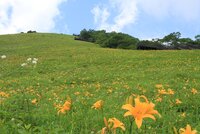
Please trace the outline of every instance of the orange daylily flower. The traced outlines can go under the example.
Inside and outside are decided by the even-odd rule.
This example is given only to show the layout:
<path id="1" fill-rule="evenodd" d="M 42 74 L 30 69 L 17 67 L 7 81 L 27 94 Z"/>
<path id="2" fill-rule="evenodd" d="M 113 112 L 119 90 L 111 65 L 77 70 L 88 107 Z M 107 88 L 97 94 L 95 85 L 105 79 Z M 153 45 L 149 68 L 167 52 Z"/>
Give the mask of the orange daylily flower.
<path id="1" fill-rule="evenodd" d="M 2 91 L 0 91 L 0 96 L 5 97 L 9 97 L 9 94 L 6 93 Z"/>
<path id="2" fill-rule="evenodd" d="M 103 101 L 102 100 L 98 100 L 100 101 L 95 102 L 91 108 L 98 109 L 102 109 L 103 105 Z"/>
<path id="3" fill-rule="evenodd" d="M 33 99 L 31 102 L 32 104 L 36 104 L 37 103 L 37 99 Z"/>
<path id="4" fill-rule="evenodd" d="M 69 97 L 69 99 L 65 101 L 64 105 L 60 107 L 59 108 L 58 114 L 63 113 L 61 114 L 65 114 L 67 110 L 68 112 L 71 108 L 71 99 Z"/>
<path id="5" fill-rule="evenodd" d="M 156 100 L 156 102 L 162 102 L 162 98 L 160 97 L 159 96 Z"/>
<path id="6" fill-rule="evenodd" d="M 192 93 L 193 94 L 197 94 L 199 92 L 194 88 L 193 87 L 191 91 Z"/>
<path id="7" fill-rule="evenodd" d="M 174 95 L 174 91 L 172 89 L 168 89 L 168 94 L 173 95 Z"/>
<path id="8" fill-rule="evenodd" d="M 167 94 L 169 93 L 164 89 L 160 89 L 159 91 L 158 89 L 158 93 L 162 95 Z"/>
<path id="9" fill-rule="evenodd" d="M 181 115 L 181 117 L 186 117 L 186 113 L 184 111 Z"/>
<path id="10" fill-rule="evenodd" d="M 101 134 L 106 134 L 106 133 L 111 131 L 112 130 L 114 134 L 116 134 L 116 129 L 119 128 L 121 128 L 124 132 L 125 130 L 125 128 L 123 123 L 117 119 L 115 118 L 109 118 L 108 122 L 104 116 L 104 121 L 105 127 L 101 129 Z"/>
<path id="11" fill-rule="evenodd" d="M 124 132 L 125 130 L 125 128 L 123 123 L 117 119 L 115 118 L 110 118 L 108 121 L 108 122 L 113 124 L 112 128 L 114 133 L 115 134 L 116 133 L 116 129 L 119 128 L 121 128 Z"/>
<path id="12" fill-rule="evenodd" d="M 144 96 L 137 96 L 139 97 L 135 98 L 135 106 L 133 106 L 130 104 L 126 104 L 122 106 L 122 109 L 129 110 L 124 114 L 125 118 L 127 116 L 133 116 L 135 120 L 137 127 L 140 128 L 142 124 L 143 118 L 150 118 L 154 120 L 155 120 L 155 117 L 152 115 L 156 114 L 160 115 L 157 110 L 154 110 L 155 105 L 153 103 L 149 102 L 148 101 L 146 97 Z M 140 100 L 141 98 L 145 99 L 146 102 L 141 102 Z"/>
<path id="13" fill-rule="evenodd" d="M 154 86 L 158 89 L 163 89 L 163 85 L 161 84 L 157 84 Z"/>
<path id="14" fill-rule="evenodd" d="M 176 99 L 176 104 L 181 104 L 183 102 L 178 99 Z"/>
<path id="15" fill-rule="evenodd" d="M 80 92 L 76 92 L 73 94 L 77 95 L 80 95 Z"/>
<path id="16" fill-rule="evenodd" d="M 188 125 L 187 124 L 186 129 L 182 128 L 179 130 L 179 133 L 182 134 L 197 134 L 197 131 L 196 130 L 192 130 L 190 125 Z"/>

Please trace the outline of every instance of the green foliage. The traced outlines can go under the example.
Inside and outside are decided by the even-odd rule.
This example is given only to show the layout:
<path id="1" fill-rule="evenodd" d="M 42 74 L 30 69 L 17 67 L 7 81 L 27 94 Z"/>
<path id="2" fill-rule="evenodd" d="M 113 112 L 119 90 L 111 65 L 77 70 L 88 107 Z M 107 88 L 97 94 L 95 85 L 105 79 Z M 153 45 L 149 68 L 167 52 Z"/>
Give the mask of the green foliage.
<path id="1" fill-rule="evenodd" d="M 91 29 L 87 31 L 88 30 L 84 29 L 82 30 L 81 31 L 79 37 L 75 39 L 79 39 L 84 41 L 93 42 L 98 44 L 102 47 L 114 48 L 129 49 L 136 49 L 136 45 L 139 41 L 139 39 L 133 37 L 127 34 L 121 33 L 112 32 L 107 34 L 105 30 L 96 31 Z"/>
<path id="2" fill-rule="evenodd" d="M 133 37 L 127 34 L 113 32 L 109 34 L 107 40 L 104 41 L 101 46 L 103 47 L 114 48 L 128 49 L 133 48 L 131 49 L 136 49 L 136 45 L 139 41 L 139 39 Z"/>
<path id="3" fill-rule="evenodd" d="M 174 32 L 172 33 L 171 33 L 163 38 L 162 41 L 163 42 L 169 42 L 171 46 L 175 46 L 178 45 L 178 41 L 181 36 L 181 33 L 179 32 Z"/>
<path id="4" fill-rule="evenodd" d="M 80 32 L 80 39 L 84 41 L 94 42 L 93 32 L 95 31 L 91 30 L 87 31 L 88 30 L 84 29 Z"/>
<path id="5" fill-rule="evenodd" d="M 200 46 L 200 35 L 196 35 L 195 38 L 195 44 Z"/>
<path id="6" fill-rule="evenodd" d="M 197 42 L 200 42 L 200 35 L 196 35 L 195 38 Z"/>
<path id="7" fill-rule="evenodd" d="M 75 37 L 76 40 L 81 40 L 91 42 L 98 44 L 102 47 L 111 48 L 130 49 L 155 50 L 159 50 L 178 49 L 200 49 L 200 35 L 195 36 L 195 41 L 189 38 L 179 38 L 181 37 L 181 33 L 180 32 L 176 32 L 170 33 L 171 34 L 165 36 L 161 39 L 152 39 L 151 41 L 149 40 L 140 40 L 127 34 L 114 32 L 108 33 L 104 30 L 94 31 L 96 30 L 88 29 L 90 30 L 82 29 L 79 36 Z"/>

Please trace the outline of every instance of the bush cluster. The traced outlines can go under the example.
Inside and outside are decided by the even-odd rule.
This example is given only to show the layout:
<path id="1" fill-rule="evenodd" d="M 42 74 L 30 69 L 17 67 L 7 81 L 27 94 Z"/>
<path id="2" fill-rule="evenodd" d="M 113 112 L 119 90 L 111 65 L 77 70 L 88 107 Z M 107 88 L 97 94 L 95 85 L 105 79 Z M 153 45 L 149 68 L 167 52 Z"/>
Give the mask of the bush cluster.
<path id="1" fill-rule="evenodd" d="M 85 29 L 81 30 L 79 35 L 73 35 L 75 36 L 75 40 L 79 40 L 86 41 L 99 44 L 102 47 L 112 48 L 129 49 L 148 50 L 168 50 L 191 49 L 200 49 L 200 35 L 195 36 L 195 40 L 193 40 L 189 38 L 179 38 L 181 37 L 181 33 L 179 32 L 174 32 L 167 35 L 160 39 L 159 38 L 150 40 L 139 40 L 138 38 L 130 36 L 130 35 L 122 33 L 112 32 L 107 32 L 104 30 L 100 30 L 96 31 L 91 29 L 88 30 Z"/>
<path id="2" fill-rule="evenodd" d="M 35 31 L 30 30 L 28 31 L 26 32 L 28 33 L 38 33 Z"/>
<path id="3" fill-rule="evenodd" d="M 131 36 L 127 34 L 122 33 L 112 32 L 109 33 L 104 30 L 94 31 L 96 30 L 89 30 L 83 29 L 80 33 L 79 35 L 75 36 L 75 40 L 79 40 L 91 42 L 99 44 L 101 47 L 114 48 L 131 49 L 136 49 L 137 44 L 139 41 L 139 39 Z"/>

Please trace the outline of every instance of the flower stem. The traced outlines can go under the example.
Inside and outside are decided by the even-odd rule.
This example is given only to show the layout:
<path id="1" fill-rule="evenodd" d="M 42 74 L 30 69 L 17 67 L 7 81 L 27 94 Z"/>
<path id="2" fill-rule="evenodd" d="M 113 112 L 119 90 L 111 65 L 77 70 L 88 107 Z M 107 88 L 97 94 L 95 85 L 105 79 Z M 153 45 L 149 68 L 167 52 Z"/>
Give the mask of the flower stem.
<path id="1" fill-rule="evenodd" d="M 132 132 L 133 120 L 130 120 L 130 126 L 129 133 L 132 134 Z"/>

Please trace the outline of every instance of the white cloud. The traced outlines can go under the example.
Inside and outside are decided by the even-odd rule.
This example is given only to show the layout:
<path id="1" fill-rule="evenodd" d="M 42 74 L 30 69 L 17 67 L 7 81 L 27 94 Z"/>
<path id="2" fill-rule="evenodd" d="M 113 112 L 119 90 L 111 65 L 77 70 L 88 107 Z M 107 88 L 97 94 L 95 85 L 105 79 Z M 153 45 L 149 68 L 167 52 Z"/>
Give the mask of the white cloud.
<path id="1" fill-rule="evenodd" d="M 157 19 L 164 19 L 168 17 L 173 17 L 177 19 L 177 18 L 184 21 L 192 21 L 197 20 L 200 16 L 200 1 L 198 0 L 150 0 L 152 1 L 146 0 L 138 0 L 138 5 L 141 11 L 142 9 L 144 12 Z"/>
<path id="2" fill-rule="evenodd" d="M 108 31 L 122 31 L 125 27 L 130 25 L 136 23 L 137 19 L 141 19 L 139 15 L 148 15 L 152 17 L 152 19 L 162 20 L 166 20 L 170 19 L 189 22 L 199 20 L 200 16 L 200 0 L 109 0 L 109 3 L 105 6 L 95 6 L 92 10 L 94 17 L 95 24 L 97 25 L 97 29 L 104 29 Z M 117 15 L 112 18 L 113 14 L 113 10 L 118 13 L 117 14 Z M 112 19 L 112 22 L 108 21 Z"/>
<path id="3" fill-rule="evenodd" d="M 65 0 L 1 0 L 0 3 L 0 34 L 13 33 L 15 33 L 23 31 L 34 30 L 38 31 L 47 32 L 53 29 L 55 25 L 55 24 L 54 20 L 56 16 L 58 16 L 60 12 L 59 11 L 58 7 L 61 3 L 67 1 Z"/>
<path id="4" fill-rule="evenodd" d="M 104 7 L 101 8 L 100 6 L 95 6 L 91 11 L 94 15 L 94 21 L 96 24 L 100 23 L 101 24 L 99 28 L 101 29 L 105 27 L 107 27 L 107 19 L 109 18 L 110 14 L 108 11 L 108 9 Z"/>
<path id="5" fill-rule="evenodd" d="M 97 25 L 97 29 L 105 29 L 108 31 L 122 31 L 122 29 L 126 26 L 135 22 L 137 14 L 136 0 L 109 0 L 109 6 L 105 7 L 102 7 L 98 6 L 94 7 L 91 12 L 94 14 L 94 20 Z M 108 19 L 110 15 L 110 11 L 109 13 L 108 7 L 110 10 L 112 9 L 116 11 L 117 11 L 118 15 L 114 17 L 113 22 L 114 23 L 110 23 L 109 24 Z"/>

